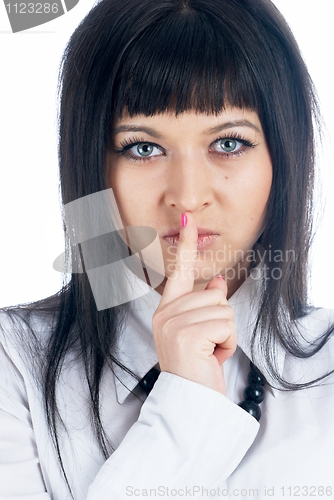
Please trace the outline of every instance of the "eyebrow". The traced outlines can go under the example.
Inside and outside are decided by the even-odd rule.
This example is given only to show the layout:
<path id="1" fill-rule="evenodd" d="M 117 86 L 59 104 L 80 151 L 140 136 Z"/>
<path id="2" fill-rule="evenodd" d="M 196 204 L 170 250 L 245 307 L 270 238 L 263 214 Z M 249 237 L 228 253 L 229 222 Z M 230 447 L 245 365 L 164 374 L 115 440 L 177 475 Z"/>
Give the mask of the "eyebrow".
<path id="1" fill-rule="evenodd" d="M 121 132 L 144 132 L 156 138 L 160 138 L 163 136 L 162 135 L 152 128 L 144 126 L 127 125 L 125 124 L 126 125 L 121 125 L 113 130 L 112 134 L 113 136 Z"/>
<path id="2" fill-rule="evenodd" d="M 233 121 L 226 122 L 214 127 L 205 130 L 204 133 L 206 135 L 210 135 L 221 131 L 229 128 L 238 127 L 248 127 L 253 129 L 261 133 L 261 131 L 256 125 L 251 122 L 247 120 L 239 120 Z M 124 124 L 117 127 L 113 130 L 112 134 L 113 136 L 119 133 L 124 132 L 144 132 L 153 137 L 157 138 L 161 138 L 163 136 L 153 128 L 139 125 L 130 125 Z"/>
<path id="3" fill-rule="evenodd" d="M 204 135 L 208 135 L 219 132 L 228 128 L 239 127 L 248 127 L 253 129 L 261 133 L 261 131 L 256 125 L 251 122 L 247 120 L 236 120 L 238 121 L 234 121 L 226 122 L 217 126 L 208 129 L 204 131 Z"/>

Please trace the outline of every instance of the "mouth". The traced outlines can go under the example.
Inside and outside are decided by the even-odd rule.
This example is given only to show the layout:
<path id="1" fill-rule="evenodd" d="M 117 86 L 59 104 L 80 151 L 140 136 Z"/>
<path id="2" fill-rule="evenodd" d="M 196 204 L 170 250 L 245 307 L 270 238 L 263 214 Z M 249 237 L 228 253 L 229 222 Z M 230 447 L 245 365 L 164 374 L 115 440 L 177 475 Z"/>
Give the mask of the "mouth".
<path id="1" fill-rule="evenodd" d="M 214 245 L 216 241 L 220 235 L 209 230 L 201 228 L 198 228 L 197 250 L 199 251 L 204 250 Z M 162 238 L 167 244 L 168 246 L 175 247 L 178 245 L 180 236 L 179 232 L 172 230 L 166 235 Z"/>

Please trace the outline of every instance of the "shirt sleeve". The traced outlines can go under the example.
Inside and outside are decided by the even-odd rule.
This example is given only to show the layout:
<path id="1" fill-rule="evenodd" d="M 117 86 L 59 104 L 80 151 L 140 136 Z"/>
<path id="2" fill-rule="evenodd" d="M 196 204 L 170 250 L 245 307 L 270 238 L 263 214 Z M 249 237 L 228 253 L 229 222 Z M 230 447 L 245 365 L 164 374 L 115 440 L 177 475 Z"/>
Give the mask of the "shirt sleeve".
<path id="1" fill-rule="evenodd" d="M 40 467 L 28 403 L 25 397 L 24 382 L 21 375 L 0 344 L 0 465 L 0 496 L 1 500 L 9 499 L 13 500 L 18 497 L 22 500 L 51 500 L 46 491 Z"/>
<path id="2" fill-rule="evenodd" d="M 163 372 L 142 407 L 139 418 L 130 429 L 117 449 L 103 465 L 89 488 L 86 500 L 122 500 L 134 496 L 140 498 L 156 496 L 152 490 L 156 490 L 158 498 L 168 496 L 168 491 L 177 489 L 181 496 L 193 496 L 199 498 L 203 489 L 219 484 L 221 488 L 225 479 L 229 477 L 242 459 L 256 436 L 259 426 L 256 420 L 224 396 L 215 391 L 181 377 Z M 44 482 L 39 460 L 34 429 L 27 397 L 25 382 L 18 368 L 0 345 L 0 500 L 51 500 Z M 144 490 L 151 490 L 148 496 Z"/>
<path id="3" fill-rule="evenodd" d="M 245 411 L 218 392 L 170 373 L 162 372 L 149 396 L 144 403 L 138 420 L 130 429 L 118 448 L 102 467 L 90 487 L 87 500 L 100 500 L 104 499 L 121 500 L 130 496 L 158 498 L 169 495 L 201 497 L 203 489 L 210 488 L 219 482 L 221 486 L 238 465 L 254 440 L 259 428 L 258 422 Z"/>

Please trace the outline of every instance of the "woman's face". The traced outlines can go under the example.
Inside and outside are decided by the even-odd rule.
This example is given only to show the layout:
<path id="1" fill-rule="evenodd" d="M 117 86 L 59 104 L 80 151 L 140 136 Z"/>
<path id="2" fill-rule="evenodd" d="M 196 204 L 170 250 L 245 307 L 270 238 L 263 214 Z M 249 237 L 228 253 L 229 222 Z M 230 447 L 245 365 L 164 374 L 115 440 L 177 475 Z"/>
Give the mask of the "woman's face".
<path id="1" fill-rule="evenodd" d="M 166 278 L 173 270 L 182 212 L 192 212 L 197 223 L 199 236 L 198 240 L 195 273 L 195 290 L 204 288 L 215 275 L 222 274 L 227 277 L 230 295 L 238 288 L 246 276 L 255 253 L 252 248 L 261 234 L 272 182 L 272 163 L 259 118 L 255 112 L 234 108 L 228 108 L 217 115 L 209 115 L 193 112 L 184 112 L 176 117 L 174 113 L 165 113 L 152 116 L 136 115 L 131 117 L 126 114 L 115 124 L 113 131 L 113 147 L 107 158 L 107 168 L 109 184 L 114 193 L 124 226 L 150 226 L 157 231 L 162 248 Z M 157 290 L 162 294 L 164 282 Z"/>

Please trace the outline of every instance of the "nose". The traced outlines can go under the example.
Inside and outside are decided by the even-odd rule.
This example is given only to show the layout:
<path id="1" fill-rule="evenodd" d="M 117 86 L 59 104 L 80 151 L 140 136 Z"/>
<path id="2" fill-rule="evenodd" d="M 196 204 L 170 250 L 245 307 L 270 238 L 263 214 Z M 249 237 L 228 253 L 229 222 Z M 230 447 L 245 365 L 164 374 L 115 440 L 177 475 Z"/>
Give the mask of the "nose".
<path id="1" fill-rule="evenodd" d="M 206 166 L 205 159 L 200 157 L 195 158 L 190 154 L 174 161 L 170 166 L 169 174 L 165 191 L 165 202 L 168 207 L 177 209 L 182 212 L 187 211 L 195 212 L 210 206 L 214 200 L 214 191 L 213 180 L 210 175 L 209 169 Z"/>

